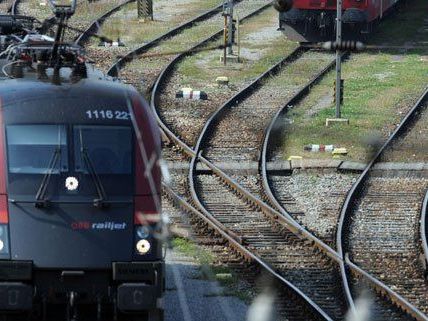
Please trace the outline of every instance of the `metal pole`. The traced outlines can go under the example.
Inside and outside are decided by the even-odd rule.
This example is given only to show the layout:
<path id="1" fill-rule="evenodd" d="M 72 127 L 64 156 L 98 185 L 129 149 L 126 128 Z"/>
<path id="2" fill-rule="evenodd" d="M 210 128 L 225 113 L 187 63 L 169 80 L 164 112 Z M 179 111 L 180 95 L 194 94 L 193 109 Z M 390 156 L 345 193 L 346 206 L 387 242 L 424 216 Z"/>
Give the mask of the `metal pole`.
<path id="1" fill-rule="evenodd" d="M 238 47 L 237 51 L 238 63 L 240 60 L 241 45 L 240 38 L 240 20 L 238 15 L 236 15 L 236 28 L 237 46 Z"/>
<path id="2" fill-rule="evenodd" d="M 335 96 L 336 102 L 336 118 L 341 118 L 341 52 L 338 48 L 336 51 L 336 98 Z M 337 13 L 336 36 L 336 43 L 340 45 L 342 38 L 342 0 L 337 0 Z"/>
<path id="3" fill-rule="evenodd" d="M 233 0 L 228 0 L 228 8 L 227 12 L 228 16 L 228 54 L 232 55 L 233 53 L 233 47 L 232 49 L 233 42 L 232 38 L 233 32 L 233 9 L 234 3 L 233 5 Z"/>
<path id="4" fill-rule="evenodd" d="M 153 20 L 153 1 L 151 0 L 137 0 L 137 6 L 138 18 L 143 19 L 148 19 Z"/>
<path id="5" fill-rule="evenodd" d="M 226 65 L 227 57 L 227 17 L 228 16 L 224 15 L 224 30 L 223 35 L 224 33 L 224 40 L 223 38 L 224 43 L 223 56 L 223 61 L 224 65 Z"/>

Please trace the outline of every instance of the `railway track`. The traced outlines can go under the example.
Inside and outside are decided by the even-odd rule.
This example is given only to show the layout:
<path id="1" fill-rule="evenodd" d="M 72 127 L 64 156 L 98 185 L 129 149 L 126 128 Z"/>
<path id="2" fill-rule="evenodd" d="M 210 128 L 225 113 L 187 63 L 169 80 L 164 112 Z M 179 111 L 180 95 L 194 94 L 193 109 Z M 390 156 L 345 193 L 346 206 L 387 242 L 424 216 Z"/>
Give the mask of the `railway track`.
<path id="1" fill-rule="evenodd" d="M 234 242 L 234 246 L 238 246 L 239 250 L 240 252 L 241 250 L 241 255 L 247 256 L 247 258 L 250 252 L 250 258 L 253 254 L 240 245 L 240 242 L 243 242 L 241 238 L 239 243 L 234 239 L 236 238 L 240 239 L 234 234 L 229 231 L 225 234 L 227 235 L 230 242 Z M 174 188 L 177 188 L 177 185 L 181 185 L 179 188 L 184 195 L 186 195 L 187 200 L 185 200 L 181 198 L 181 202 L 189 205 L 188 200 L 190 200 L 190 195 L 188 195 L 188 190 L 183 182 L 182 177 L 183 179 L 183 175 L 177 175 L 179 176 L 175 178 L 176 183 Z M 308 315 L 306 314 L 299 317 L 296 314 L 297 311 L 301 311 L 302 309 L 300 308 L 296 311 L 292 312 L 295 308 L 296 305 L 293 299 L 293 304 L 289 305 L 288 306 L 287 310 L 287 314 L 296 316 L 292 319 L 297 320 L 304 320 L 308 319 Z M 312 310 L 314 306 L 315 308 L 316 306 L 315 311 L 319 311 L 320 315 L 321 316 L 323 316 L 322 319 L 330 319 L 319 307 L 301 293 L 302 297 L 306 298 L 305 303 L 307 299 L 307 301 L 310 302 L 309 305 Z M 219 223 L 213 223 L 205 218 L 205 221 L 212 225 L 214 228 L 218 230 L 220 228 L 216 225 Z M 261 261 L 258 263 L 267 268 L 269 266 L 262 260 L 261 260 L 257 257 L 256 258 Z M 297 56 L 301 54 L 303 50 L 299 49 L 295 51 Z M 189 211 L 192 212 L 197 211 L 201 217 L 205 217 L 200 212 L 194 209 Z M 174 196 L 172 190 L 169 190 L 169 193 L 170 197 Z M 201 46 L 208 42 L 212 40 L 211 38 L 205 42 L 199 45 Z M 282 237 L 280 233 L 277 233 L 279 238 L 283 239 L 283 235 Z M 293 284 L 289 284 L 288 287 L 294 288 Z M 283 279 L 280 275 L 276 275 L 279 279 Z M 284 279 L 282 282 L 288 283 L 289 282 Z M 220 231 L 224 231 L 226 229 L 222 228 L 224 229 L 220 229 Z M 175 194 L 175 198 L 179 197 Z M 301 303 L 297 306 L 301 307 Z M 296 265 L 297 263 L 297 257 L 296 259 Z M 293 291 L 297 290 L 297 288 L 294 290 Z M 180 59 L 176 59 L 177 61 Z M 171 66 L 172 64 L 168 65 Z M 167 188 L 164 189 L 168 190 Z M 306 305 L 309 303 L 304 304 Z M 271 227 L 268 228 L 271 229 Z M 313 255 L 313 253 L 310 254 Z M 155 89 L 154 92 L 156 91 Z M 304 309 L 305 310 L 308 308 Z"/>
<path id="2" fill-rule="evenodd" d="M 206 215 L 210 213 L 202 213 L 194 209 L 188 208 L 189 211 L 195 214 L 195 211 L 205 217 L 207 224 L 211 225 L 213 228 L 223 232 L 223 234 L 228 237 L 229 242 L 234 243 L 235 246 L 238 246 L 243 240 L 238 237 L 233 233 L 224 228 L 221 224 L 212 217 Z M 298 227 L 292 224 L 294 223 L 287 222 L 288 228 L 297 234 L 302 233 L 306 237 L 308 237 L 312 242 L 316 239 L 311 237 L 304 231 Z M 158 80 L 155 86 L 159 85 L 160 79 L 166 75 L 169 68 L 173 68 L 171 66 L 181 58 L 181 57 L 186 55 L 179 55 L 173 59 L 171 63 L 165 68 Z M 323 316 L 323 318 L 328 317 L 314 302 L 307 298 L 306 302 L 311 302 L 309 305 L 318 313 Z M 193 150 L 181 141 L 176 141 L 177 144 L 190 154 L 194 155 Z M 223 179 L 228 176 L 222 176 L 220 171 L 211 164 L 207 162 L 203 158 L 203 162 L 211 168 L 211 170 L 218 171 L 218 173 Z M 202 46 L 206 44 L 207 42 L 212 40 L 211 36 L 210 38 L 196 46 L 192 48 L 197 48 Z M 317 244 L 321 249 L 328 251 L 328 249 L 325 245 L 321 244 Z M 155 102 L 154 104 L 156 93 L 155 95 L 156 89 L 155 89 L 153 94 L 152 105 L 154 108 Z M 181 204 L 185 204 L 190 205 L 185 199 L 180 199 Z M 364 271 L 358 271 L 357 266 L 353 269 L 360 273 L 360 275 L 364 275 Z M 261 204 L 260 202 L 260 206 L 266 210 L 266 205 Z M 124 66 L 119 66 L 119 68 L 116 66 L 112 69 L 120 69 Z M 381 283 L 378 288 L 384 289 L 385 288 Z M 213 37 L 219 36 L 221 34 L 217 32 Z M 173 191 L 168 191 L 168 195 L 172 195 Z M 244 249 L 240 249 L 241 254 L 245 252 Z M 330 254 L 333 258 L 336 255 L 330 252 Z M 172 132 L 167 134 L 171 137 Z M 240 192 L 242 192 L 245 194 L 241 188 Z M 247 195 L 250 199 L 253 197 Z M 174 197 L 177 199 L 178 194 Z M 268 211 L 272 211 L 269 208 Z M 224 231 L 229 231 L 225 233 Z M 208 220 L 207 217 L 210 217 Z M 254 201 L 254 197 L 252 200 Z M 370 276 L 366 276 L 367 278 Z M 394 293 L 390 294 L 393 295 Z"/>
<path id="3" fill-rule="evenodd" d="M 107 73 L 111 76 L 118 76 L 120 71 L 128 64 L 134 60 L 139 58 L 139 55 L 146 53 L 149 50 L 155 48 L 159 45 L 164 41 L 178 35 L 185 30 L 192 27 L 199 22 L 204 21 L 207 19 L 220 12 L 223 6 L 219 4 L 207 10 L 201 14 L 187 19 L 182 23 L 178 24 L 167 31 L 162 33 L 157 34 L 153 39 L 149 41 L 145 41 L 142 45 L 139 45 L 135 48 L 131 48 L 125 55 L 109 66 Z"/>
<path id="4" fill-rule="evenodd" d="M 164 185 L 164 194 L 169 201 L 175 203 L 175 207 L 179 206 L 194 219 L 198 220 L 198 230 L 202 230 L 208 237 L 215 238 L 220 238 L 228 243 L 228 247 L 233 249 L 233 253 L 229 252 L 231 256 L 237 255 L 244 258 L 247 264 L 251 264 L 268 273 L 273 277 L 278 286 L 282 284 L 280 298 L 281 299 L 282 314 L 287 316 L 286 320 L 294 320 L 298 321 L 311 320 L 332 320 L 329 316 L 324 313 L 316 304 L 307 297 L 297 288 L 282 277 L 262 260 L 255 255 L 222 228 L 213 222 L 204 214 L 199 211 L 171 189 L 168 185 Z"/>
<path id="5" fill-rule="evenodd" d="M 424 275 L 426 258 L 423 253 L 423 238 L 419 232 L 419 220 L 427 213 L 421 213 L 424 198 L 428 185 L 426 170 L 410 171 L 405 169 L 399 170 L 393 168 L 389 171 L 379 171 L 377 163 L 381 161 L 407 161 L 411 159 L 417 161 L 426 160 L 425 150 L 414 150 L 411 146 L 426 145 L 425 131 L 428 118 L 427 106 L 428 102 L 428 91 L 425 91 L 420 99 L 403 120 L 360 177 L 348 195 L 342 211 L 337 242 L 340 255 L 347 258 L 348 264 L 356 264 L 386 284 L 411 305 L 420 310 L 418 318 L 422 320 L 427 320 L 426 315 L 427 311 L 426 302 L 428 290 Z M 346 281 L 352 295 L 356 297 L 358 288 L 364 287 L 359 281 L 351 275 L 347 275 Z M 374 319 L 385 319 L 386 309 L 376 300 L 374 306 Z M 411 306 L 406 308 L 411 311 Z"/>
<path id="6" fill-rule="evenodd" d="M 123 56 L 118 58 L 114 64 L 116 66 L 115 71 L 119 70 L 127 63 L 132 60 L 131 58 L 149 48 L 154 46 L 162 40 L 172 36 L 189 27 L 194 23 L 211 15 L 220 10 L 221 6 L 216 6 L 216 7 L 171 29 L 167 32 L 160 35 L 149 41 L 145 41 L 145 43 L 132 50 Z M 91 36 L 98 33 L 107 19 L 113 18 L 117 18 L 115 15 L 119 13 L 135 2 L 135 0 L 124 0 L 97 17 L 84 27 L 84 31 L 75 37 L 75 43 L 87 47 L 87 50 L 91 51 L 95 48 L 90 48 L 91 44 L 90 41 Z M 97 63 L 101 63 L 106 58 L 105 55 L 109 56 L 104 47 L 98 47 L 96 51 L 103 51 L 103 54 L 99 56 L 95 54 L 94 59 Z M 113 77 L 118 75 L 112 70 L 109 75 Z M 162 10 L 160 8 L 158 14 L 162 14 Z M 176 21 L 180 19 L 179 17 L 175 17 Z M 185 17 L 190 13 L 186 12 Z M 107 58 L 111 59 L 113 58 L 109 57 Z"/>
<path id="7" fill-rule="evenodd" d="M 312 236 L 299 226 L 296 226 L 295 222 L 279 216 L 277 212 L 262 202 L 244 189 L 235 181 L 234 181 L 218 168 L 204 158 L 200 157 L 201 161 L 220 177 L 228 186 L 233 188 L 237 194 L 244 195 L 246 199 L 245 202 L 250 203 L 250 207 L 260 207 L 271 215 L 277 223 L 279 221 L 296 234 L 303 235 L 315 243 L 317 247 L 330 254 L 333 259 L 335 255 L 330 248 Z M 351 266 L 354 272 L 368 280 L 371 285 L 377 288 L 377 290 L 390 296 L 391 300 L 397 300 L 396 294 L 385 286 L 356 266 Z M 182 141 L 169 129 L 167 125 L 162 122 L 161 116 L 158 115 L 160 124 L 170 138 L 187 153 L 195 158 L 196 154 L 194 150 Z M 157 93 L 158 87 L 164 85 L 165 79 L 169 76 L 168 72 L 174 68 L 172 64 L 166 68 L 158 79 L 152 94 L 152 106 L 157 113 Z M 201 205 L 200 210 L 215 224 L 221 227 L 225 231 L 237 239 L 241 242 L 245 241 L 228 229 L 208 211 Z M 408 315 L 394 308 L 389 302 L 383 303 L 389 307 L 391 317 L 395 318 L 395 315 L 399 315 L 405 319 Z M 226 193 L 219 193 L 217 197 L 225 198 Z M 406 302 L 401 307 L 407 307 Z M 339 262 L 339 265 L 343 265 L 343 262 Z M 194 168 L 195 161 L 191 167 Z M 223 199 L 218 203 L 223 203 Z M 352 306 L 352 298 L 350 301 Z M 402 299 L 398 298 L 399 302 Z M 415 313 L 418 313 L 417 308 Z M 242 210 L 242 208 L 237 209 Z"/>
<path id="8" fill-rule="evenodd" d="M 344 298 L 341 288 L 337 286 L 340 276 L 337 263 L 332 259 L 314 251 L 312 247 L 291 233 L 284 233 L 284 230 L 267 220 L 264 214 L 229 191 L 226 184 L 216 177 L 205 174 L 195 176 L 196 156 L 194 156 L 189 179 L 193 196 L 196 202 L 242 241 L 258 255 L 263 258 L 285 277 L 298 287 L 320 306 L 332 319 L 339 320 L 343 319 L 347 309 L 347 302 L 339 298 Z M 195 155 L 202 150 L 205 157 L 213 163 L 224 163 L 231 160 L 241 164 L 250 163 L 258 160 L 264 131 L 270 119 L 282 105 L 296 90 L 296 84 L 286 83 L 290 71 L 287 67 L 277 75 L 273 76 L 278 66 L 287 61 L 295 63 L 294 69 L 308 71 L 309 67 L 301 68 L 308 56 L 312 55 L 317 68 L 313 68 L 312 73 L 317 75 L 309 82 L 313 84 L 332 67 L 332 56 L 326 55 L 322 60 L 319 53 L 302 53 L 300 48 L 279 64 L 264 74 L 272 77 L 261 86 L 262 81 L 249 86 L 247 91 L 234 97 L 207 121 L 195 148 Z M 233 179 L 260 199 L 265 198 L 262 193 L 263 187 L 259 176 L 240 176 L 234 175 Z M 272 92 L 281 91 L 285 94 L 273 96 Z M 276 253 L 292 253 L 289 255 L 280 255 Z M 320 70 L 325 65 L 324 69 Z"/>
<path id="9" fill-rule="evenodd" d="M 306 97 L 310 90 L 321 78 L 326 72 L 331 70 L 334 66 L 334 62 L 330 62 L 319 74 L 314 77 L 301 88 L 289 99 L 285 99 L 281 108 L 279 108 L 266 127 L 260 152 L 259 165 L 263 186 L 268 202 L 285 214 L 290 216 L 331 247 L 335 249 L 335 242 L 336 228 L 341 206 L 345 198 L 348 191 L 355 179 L 355 175 L 344 175 L 340 173 L 333 173 L 329 172 L 323 176 L 324 184 L 329 186 L 325 192 L 322 186 L 319 187 L 318 192 L 323 194 L 323 204 L 302 204 L 295 198 L 290 190 L 292 183 L 291 173 L 283 174 L 288 170 L 276 165 L 281 165 L 282 152 L 281 154 L 283 131 L 291 120 L 286 115 Z M 349 54 L 345 53 L 342 59 L 346 59 Z M 268 171 L 268 167 L 273 168 L 274 170 Z M 330 186 L 335 186 L 332 192 Z M 310 175 L 306 180 L 311 180 Z"/>
<path id="10" fill-rule="evenodd" d="M 250 235 L 244 238 L 240 233 L 236 233 L 225 224 L 224 221 L 231 217 L 230 212 L 232 207 L 228 206 L 228 202 L 224 203 L 224 198 L 226 194 L 229 199 L 234 198 L 225 186 L 218 182 L 214 182 L 220 185 L 214 191 L 216 195 L 214 197 L 218 201 L 218 205 L 223 207 L 224 220 L 215 215 L 213 215 L 203 207 L 201 207 L 201 211 L 205 211 L 205 215 L 211 218 L 216 225 L 220 226 L 241 243 L 244 244 L 254 252 L 257 253 L 252 245 L 257 247 L 257 242 L 259 251 L 265 251 L 264 259 L 268 258 L 268 260 L 262 260 L 268 264 L 275 260 L 273 253 L 275 249 L 286 252 L 285 250 L 287 247 L 294 248 L 293 252 L 294 256 L 291 260 L 290 266 L 292 265 L 295 267 L 300 265 L 302 256 L 304 257 L 313 264 L 321 258 L 314 254 L 314 249 L 312 248 L 299 258 L 299 255 L 296 255 L 296 249 L 310 247 L 303 241 L 301 241 L 291 233 L 286 231 L 279 226 L 275 226 L 265 219 L 261 219 L 259 211 L 254 211 L 253 206 L 247 204 L 242 200 L 238 198 L 232 200 L 231 202 L 234 206 L 236 211 L 231 212 L 238 212 L 243 211 L 248 215 L 253 214 L 254 219 L 258 218 L 258 226 L 260 229 L 260 234 L 257 234 L 254 228 L 252 230 L 254 235 L 252 241 Z M 330 297 L 324 293 L 315 294 L 316 290 L 322 289 L 330 294 L 337 290 L 337 287 L 333 286 L 333 288 L 329 287 L 333 284 L 339 284 L 337 280 L 329 280 L 315 290 L 311 293 L 315 296 L 319 295 L 325 299 L 324 305 L 328 307 L 334 316 L 341 315 L 340 319 L 343 318 L 344 312 L 346 309 L 344 302 L 342 301 L 338 304 L 333 300 L 339 296 L 334 295 Z M 300 47 L 287 59 L 280 63 L 269 72 L 267 72 L 263 78 L 270 76 L 270 72 L 274 73 L 274 69 L 281 69 L 281 65 L 286 61 L 295 59 L 305 53 L 304 50 Z M 317 271 L 315 271 L 313 275 L 318 274 L 325 274 L 326 270 L 330 270 L 335 267 L 329 266 L 325 266 Z M 182 186 L 182 192 L 189 201 L 191 198 L 186 191 L 185 186 Z M 262 229 L 269 237 L 259 240 Z M 208 177 L 208 179 L 219 180 L 214 177 Z M 295 274 L 295 280 L 300 278 Z M 270 254 L 268 253 L 271 246 L 275 247 L 270 249 Z M 230 100 L 236 100 L 236 96 Z M 257 84 L 250 87 L 259 85 L 258 80 Z M 246 228 L 251 229 L 248 225 Z M 251 220 L 247 218 L 247 222 Z M 235 222 L 227 222 L 233 224 Z M 320 277 L 318 277 L 318 281 L 320 281 Z M 308 278 L 304 281 L 308 282 Z M 291 238 L 291 241 L 286 240 Z M 279 267 L 274 265 L 274 268 Z M 262 258 L 264 257 L 258 253 Z M 335 275 L 338 276 L 337 272 Z M 292 254 L 289 258 L 293 256 Z M 155 94 L 156 89 L 154 91 Z"/>
<path id="11" fill-rule="evenodd" d="M 343 320 L 348 307 L 341 289 L 337 286 L 340 280 L 339 266 L 330 258 L 321 253 L 316 253 L 312 247 L 292 233 L 271 222 L 261 209 L 257 209 L 229 191 L 227 186 L 216 177 L 208 174 L 197 175 L 195 168 L 197 158 L 194 157 L 189 179 L 193 197 L 201 208 L 205 208 L 212 216 L 241 239 L 245 245 L 274 268 L 284 277 L 300 289 L 315 302 L 334 320 Z M 332 55 L 315 52 L 306 52 L 299 48 L 278 65 L 265 73 L 258 86 L 254 85 L 244 92 L 249 97 L 232 97 L 233 103 L 228 103 L 211 116 L 200 135 L 195 150 L 196 154 L 202 153 L 205 158 L 215 164 L 219 164 L 232 161 L 243 165 L 259 161 L 264 131 L 272 117 L 297 90 L 300 86 L 332 64 L 333 59 Z M 225 170 L 238 183 L 260 199 L 264 198 L 262 181 L 259 175 L 233 175 Z M 298 81 L 290 75 L 302 72 Z"/>

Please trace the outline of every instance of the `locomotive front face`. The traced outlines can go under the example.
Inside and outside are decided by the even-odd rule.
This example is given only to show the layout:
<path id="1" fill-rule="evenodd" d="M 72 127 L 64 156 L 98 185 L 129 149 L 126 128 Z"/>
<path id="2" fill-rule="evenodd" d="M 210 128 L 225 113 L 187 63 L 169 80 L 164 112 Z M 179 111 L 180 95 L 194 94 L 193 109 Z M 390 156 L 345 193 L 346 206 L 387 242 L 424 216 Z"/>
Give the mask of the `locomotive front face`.
<path id="1" fill-rule="evenodd" d="M 293 0 L 290 10 L 279 12 L 279 23 L 281 28 L 289 39 L 302 42 L 316 42 L 336 39 L 336 24 L 337 0 Z M 342 20 L 343 25 L 342 36 L 344 40 L 358 40 L 362 35 L 368 31 L 368 24 L 371 20 L 367 11 L 368 5 L 368 1 L 362 0 L 342 0 L 343 13 Z"/>
<path id="2" fill-rule="evenodd" d="M 25 310 L 31 306 L 26 293 L 37 287 L 35 302 L 44 300 L 50 303 L 65 303 L 73 292 L 78 303 L 111 302 L 116 301 L 120 309 L 134 311 L 156 308 L 163 281 L 163 268 L 160 242 L 154 235 L 159 226 L 159 175 L 156 161 L 159 156 L 158 136 L 149 130 L 153 127 L 140 98 L 133 91 L 128 99 L 124 91 L 109 85 L 99 87 L 89 83 L 64 87 L 42 84 L 28 84 L 26 90 L 17 80 L 15 85 L 0 90 L 2 102 L 2 130 L 0 134 L 0 299 L 9 291 L 12 283 L 20 284 L 21 288 L 12 289 L 24 299 L 12 301 Z M 144 168 L 134 129 L 135 123 L 141 127 L 145 150 L 152 154 L 153 167 L 146 171 L 154 176 L 150 183 L 144 175 Z M 14 310 L 14 306 L 0 303 L 0 310 Z M 131 115 L 136 110 L 139 115 L 138 121 L 132 122 Z M 136 293 L 142 293 L 140 297 L 130 300 Z"/>

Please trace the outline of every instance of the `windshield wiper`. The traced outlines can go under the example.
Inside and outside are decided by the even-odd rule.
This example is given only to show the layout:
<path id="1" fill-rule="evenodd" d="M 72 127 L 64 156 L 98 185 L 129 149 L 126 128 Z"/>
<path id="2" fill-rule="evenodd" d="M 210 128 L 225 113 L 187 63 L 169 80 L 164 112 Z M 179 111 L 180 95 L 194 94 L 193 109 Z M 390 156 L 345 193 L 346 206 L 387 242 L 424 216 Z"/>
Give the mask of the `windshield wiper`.
<path id="1" fill-rule="evenodd" d="M 49 203 L 49 200 L 45 199 L 45 196 L 47 188 L 49 184 L 50 178 L 52 174 L 61 153 L 61 149 L 60 147 L 56 147 L 52 156 L 49 162 L 48 168 L 43 178 L 40 186 L 37 192 L 36 197 L 35 207 L 40 208 L 44 207 L 48 207 Z"/>
<path id="2" fill-rule="evenodd" d="M 82 132 L 80 128 L 80 135 L 81 155 L 89 171 L 95 186 L 98 195 L 98 199 L 94 199 L 93 203 L 95 207 L 104 208 L 108 206 L 106 194 L 100 179 L 98 175 L 95 170 L 95 169 L 86 149 L 83 144 Z"/>

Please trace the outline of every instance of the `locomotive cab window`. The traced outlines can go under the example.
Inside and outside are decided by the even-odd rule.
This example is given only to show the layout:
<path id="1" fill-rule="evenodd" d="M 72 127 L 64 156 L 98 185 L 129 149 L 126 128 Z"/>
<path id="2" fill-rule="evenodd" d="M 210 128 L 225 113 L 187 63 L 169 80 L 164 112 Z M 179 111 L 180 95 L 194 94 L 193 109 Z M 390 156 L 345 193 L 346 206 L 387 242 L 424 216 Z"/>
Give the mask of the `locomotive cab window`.
<path id="1" fill-rule="evenodd" d="M 6 127 L 7 137 L 8 165 L 10 173 L 17 174 L 44 174 L 51 170 L 51 174 L 58 174 L 59 172 L 68 171 L 67 140 L 66 130 L 64 125 L 10 125 Z"/>
<path id="2" fill-rule="evenodd" d="M 128 175 L 132 173 L 132 131 L 130 127 L 114 126 L 74 126 L 73 132 L 74 140 L 74 144 L 75 168 L 77 172 L 90 173 L 92 165 L 94 171 L 98 174 L 117 174 Z"/>

